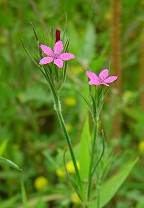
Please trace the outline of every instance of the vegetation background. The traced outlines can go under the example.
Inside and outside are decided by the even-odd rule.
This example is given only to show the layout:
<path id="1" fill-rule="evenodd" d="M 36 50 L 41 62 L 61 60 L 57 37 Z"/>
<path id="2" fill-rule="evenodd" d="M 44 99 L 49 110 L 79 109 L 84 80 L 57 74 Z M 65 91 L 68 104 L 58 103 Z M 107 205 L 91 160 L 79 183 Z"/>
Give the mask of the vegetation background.
<path id="1" fill-rule="evenodd" d="M 0 96 L 1 100 L 0 109 L 0 155 L 11 160 L 21 167 L 23 171 L 19 171 L 0 161 L 0 208 L 27 207 L 36 207 L 40 208 L 53 207 L 80 207 L 79 201 L 69 184 L 63 171 L 63 167 L 62 156 L 66 143 L 53 109 L 52 98 L 43 78 L 37 68 L 28 58 L 21 44 L 21 39 L 31 52 L 36 46 L 35 39 L 30 22 L 33 24 L 41 40 L 47 39 L 49 33 L 52 28 L 54 33 L 56 28 L 60 29 L 63 33 L 66 28 L 66 35 L 70 40 L 70 51 L 75 54 L 76 58 L 69 63 L 66 83 L 61 96 L 63 107 L 63 111 L 69 133 L 73 139 L 74 146 L 79 143 L 82 126 L 87 112 L 84 102 L 80 96 L 73 90 L 73 86 L 82 91 L 87 83 L 87 79 L 85 75 L 85 69 L 91 69 L 98 73 L 101 69 L 109 68 L 112 74 L 119 76 L 119 80 L 109 95 L 102 113 L 102 120 L 101 127 L 105 129 L 107 142 L 111 148 L 115 150 L 116 155 L 123 155 L 128 151 L 128 157 L 135 156 L 140 156 L 139 161 L 130 176 L 121 188 L 114 199 L 106 206 L 109 208 L 113 207 L 120 208 L 140 208 L 144 207 L 144 168 L 143 170 L 144 160 L 144 57 L 144 0 L 133 0 L 129 1 L 115 0 L 45 0 L 41 1 L 37 0 L 18 1 L 12 0 L 0 0 L 0 84 Z M 117 161 L 121 167 L 121 161 Z M 70 172 L 74 174 L 70 166 Z"/>

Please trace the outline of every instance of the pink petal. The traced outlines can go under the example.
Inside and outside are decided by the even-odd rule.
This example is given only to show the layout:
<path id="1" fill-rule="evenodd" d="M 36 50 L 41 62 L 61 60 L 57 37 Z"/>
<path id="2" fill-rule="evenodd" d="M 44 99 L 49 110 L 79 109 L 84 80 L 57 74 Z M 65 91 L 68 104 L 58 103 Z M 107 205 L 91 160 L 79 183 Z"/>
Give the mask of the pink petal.
<path id="1" fill-rule="evenodd" d="M 87 83 L 90 85 L 97 85 L 97 86 L 101 84 L 98 80 L 91 80 Z"/>
<path id="2" fill-rule="evenodd" d="M 116 76 L 111 76 L 107 78 L 102 82 L 107 83 L 111 83 L 115 81 L 115 79 L 116 81 L 118 77 Z"/>
<path id="3" fill-rule="evenodd" d="M 62 68 L 63 66 L 63 61 L 60 59 L 55 59 L 54 62 L 54 64 L 58 66 L 58 68 Z"/>
<path id="4" fill-rule="evenodd" d="M 94 73 L 89 71 L 86 71 L 86 74 L 90 79 L 99 81 L 99 77 Z"/>
<path id="5" fill-rule="evenodd" d="M 55 43 L 54 50 L 54 54 L 59 55 L 60 55 L 63 49 L 63 45 L 62 41 L 59 41 Z"/>
<path id="6" fill-rule="evenodd" d="M 49 63 L 53 61 L 53 58 L 49 57 L 45 57 L 41 59 L 39 63 L 41 65 L 43 65 Z"/>
<path id="7" fill-rule="evenodd" d="M 102 80 L 107 78 L 108 77 L 108 73 L 109 73 L 108 69 L 105 69 L 101 71 L 99 75 L 99 78 Z"/>
<path id="8" fill-rule="evenodd" d="M 99 83 L 102 85 L 109 86 L 107 83 L 103 82 Z"/>
<path id="9" fill-rule="evenodd" d="M 60 58 L 63 60 L 69 60 L 75 58 L 75 56 L 73 54 L 69 53 L 64 53 L 60 55 Z"/>
<path id="10" fill-rule="evenodd" d="M 51 56 L 53 56 L 53 52 L 51 48 L 45 45 L 42 45 L 41 43 L 40 47 L 45 54 Z"/>

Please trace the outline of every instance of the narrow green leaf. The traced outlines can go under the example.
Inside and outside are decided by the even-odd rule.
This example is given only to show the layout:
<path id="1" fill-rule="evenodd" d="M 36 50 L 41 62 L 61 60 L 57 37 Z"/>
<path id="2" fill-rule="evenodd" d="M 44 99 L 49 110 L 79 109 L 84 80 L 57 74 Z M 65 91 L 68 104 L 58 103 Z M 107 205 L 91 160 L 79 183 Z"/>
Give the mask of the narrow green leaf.
<path id="1" fill-rule="evenodd" d="M 45 69 L 45 73 L 41 68 L 40 65 L 36 62 L 27 49 L 24 45 L 24 44 L 21 39 L 22 48 L 23 47 L 26 53 L 32 61 L 32 62 L 36 64 L 46 79 L 47 79 L 46 72 L 45 74 L 46 70 Z"/>
<path id="2" fill-rule="evenodd" d="M 137 162 L 138 160 L 138 158 L 135 159 L 135 160 L 131 162 L 131 161 L 121 168 L 119 172 L 115 175 L 113 176 L 108 180 L 101 186 L 100 197 L 100 208 L 105 207 L 105 206 L 114 196 L 122 184 L 128 176 Z M 96 203 L 97 204 L 96 200 L 95 202 L 91 208 L 95 208 Z"/>
<path id="3" fill-rule="evenodd" d="M 15 205 L 19 199 L 19 195 L 17 195 L 8 199 L 6 199 L 0 202 L 0 207 L 2 208 L 15 207 Z"/>
<path id="4" fill-rule="evenodd" d="M 65 44 L 64 47 L 64 51 L 65 53 L 68 49 L 70 41 L 70 39 L 67 39 Z"/>
<path id="5" fill-rule="evenodd" d="M 20 167 L 10 160 L 2 157 L 0 157 L 0 160 L 9 165 L 12 166 L 12 167 L 17 169 L 21 171 L 22 169 Z"/>
<path id="6" fill-rule="evenodd" d="M 43 152 L 44 155 L 48 161 L 52 166 L 53 167 L 56 169 L 58 169 L 59 166 L 58 165 L 55 161 L 55 159 L 52 159 L 54 158 L 50 155 L 49 151 L 45 150 Z"/>
<path id="7" fill-rule="evenodd" d="M 23 206 L 23 208 L 27 208 L 28 207 L 27 204 L 27 199 L 25 187 L 23 182 L 21 182 L 21 194 Z"/>
<path id="8" fill-rule="evenodd" d="M 8 139 L 6 138 L 1 142 L 0 147 L 0 155 L 1 157 L 4 153 L 8 143 Z"/>
<path id="9" fill-rule="evenodd" d="M 102 147 L 102 151 L 99 158 L 94 167 L 92 173 L 92 177 L 94 173 L 102 158 L 104 154 L 105 148 L 105 137 L 103 129 L 102 131 L 102 138 L 103 142 Z"/>
<path id="10" fill-rule="evenodd" d="M 78 90 L 74 88 L 75 91 L 80 94 L 80 95 L 84 100 L 90 112 L 91 113 L 92 113 L 90 107 L 89 108 L 90 104 L 88 98 L 84 97 L 84 95 Z"/>
<path id="11" fill-rule="evenodd" d="M 80 195 L 79 189 L 76 183 L 75 182 L 70 176 L 66 166 L 66 158 L 65 160 L 66 152 L 67 151 L 66 149 L 63 155 L 64 169 L 65 167 L 66 174 L 73 188 L 78 195 L 81 200 L 82 200 L 81 193 Z"/>
<path id="12" fill-rule="evenodd" d="M 39 42 L 38 36 L 34 27 L 31 21 L 30 23 L 31 25 L 35 36 L 36 42 Z"/>
<path id="13" fill-rule="evenodd" d="M 93 114 L 94 119 L 96 119 L 96 118 L 97 114 L 96 116 L 97 110 L 96 102 L 92 94 L 90 93 L 91 98 L 92 102 Z"/>
<path id="14" fill-rule="evenodd" d="M 66 78 L 66 71 L 67 67 L 67 63 L 66 61 L 63 69 L 63 84 L 65 82 Z"/>
<path id="15" fill-rule="evenodd" d="M 33 62 L 34 63 L 38 66 L 38 68 L 42 71 L 41 67 L 40 66 L 34 59 L 28 51 L 26 47 L 25 47 L 23 42 L 22 41 L 21 39 L 22 48 L 23 47 L 26 53 L 30 58 Z"/>

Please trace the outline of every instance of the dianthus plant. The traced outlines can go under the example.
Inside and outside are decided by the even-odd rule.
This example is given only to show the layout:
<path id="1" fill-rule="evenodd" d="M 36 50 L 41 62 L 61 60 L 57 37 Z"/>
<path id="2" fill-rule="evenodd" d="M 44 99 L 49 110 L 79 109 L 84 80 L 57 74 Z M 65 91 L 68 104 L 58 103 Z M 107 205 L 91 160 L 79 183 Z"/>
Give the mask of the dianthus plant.
<path id="1" fill-rule="evenodd" d="M 63 117 L 61 104 L 60 99 L 60 94 L 62 89 L 65 82 L 67 67 L 67 62 L 77 57 L 73 54 L 68 52 L 69 41 L 67 40 L 64 44 L 64 41 L 60 40 L 60 30 L 56 30 L 56 39 L 52 43 L 52 48 L 40 41 L 36 33 L 34 28 L 33 28 L 36 40 L 38 44 L 39 58 L 38 62 L 31 56 L 28 50 L 24 47 L 27 53 L 38 67 L 42 73 L 46 80 L 51 92 L 53 99 L 54 105 L 54 109 L 57 115 L 68 146 L 69 151 L 74 167 L 76 175 L 76 180 L 73 180 L 70 176 L 65 165 L 65 169 L 70 182 L 81 201 L 82 206 L 85 208 L 96 208 L 102 207 L 100 201 L 100 194 L 98 186 L 93 185 L 93 179 L 96 172 L 98 166 L 103 156 L 105 147 L 104 134 L 102 131 L 103 147 L 99 160 L 95 160 L 96 148 L 98 133 L 98 123 L 99 117 L 106 95 L 109 90 L 109 85 L 116 81 L 118 77 L 116 76 L 109 76 L 109 69 L 103 69 L 98 75 L 95 73 L 88 70 L 82 74 L 87 77 L 89 82 L 85 84 L 89 86 L 89 100 L 81 94 L 84 99 L 86 103 L 92 119 L 93 125 L 93 139 L 91 139 L 91 143 L 89 152 L 90 160 L 89 164 L 88 177 L 86 181 L 83 181 L 80 172 L 70 137 L 67 131 L 64 119 Z M 65 164 L 65 152 L 64 154 L 64 166 Z M 131 165 L 128 169 L 130 170 Z M 96 191 L 93 190 L 96 189 Z"/>

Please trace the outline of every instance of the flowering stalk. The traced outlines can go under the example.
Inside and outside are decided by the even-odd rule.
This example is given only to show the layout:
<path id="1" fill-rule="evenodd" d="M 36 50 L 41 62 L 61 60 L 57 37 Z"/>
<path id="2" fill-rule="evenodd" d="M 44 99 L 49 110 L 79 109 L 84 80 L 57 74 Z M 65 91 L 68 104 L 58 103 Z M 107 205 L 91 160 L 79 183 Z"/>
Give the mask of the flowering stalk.
<path id="1" fill-rule="evenodd" d="M 90 163 L 89 167 L 88 178 L 87 195 L 85 195 L 84 187 L 78 167 L 74 153 L 72 145 L 71 140 L 67 131 L 64 119 L 62 114 L 62 110 L 60 101 L 60 97 L 59 95 L 64 83 L 66 75 L 67 61 L 76 57 L 73 54 L 66 52 L 68 45 L 69 41 L 63 47 L 63 43 L 60 39 L 60 30 L 56 30 L 56 41 L 53 50 L 49 47 L 43 44 L 39 44 L 39 40 L 33 27 L 33 29 L 38 44 L 40 57 L 39 65 L 33 60 L 38 66 L 46 79 L 51 92 L 53 96 L 54 106 L 54 110 L 55 110 L 62 129 L 67 142 L 70 153 L 74 167 L 78 182 L 78 185 L 70 179 L 71 184 L 72 183 L 73 187 L 79 196 L 82 202 L 83 208 L 88 208 L 91 198 L 92 181 L 93 175 L 98 165 L 102 158 L 104 151 L 104 144 L 103 146 L 103 150 L 100 157 L 95 164 L 95 161 L 94 163 L 95 149 L 98 131 L 98 123 L 99 115 L 103 105 L 105 97 L 108 91 L 109 90 L 103 91 L 103 86 L 99 91 L 97 86 L 102 85 L 108 87 L 110 83 L 114 82 L 118 77 L 116 76 L 108 76 L 109 71 L 106 69 L 102 70 L 98 77 L 95 73 L 88 71 L 86 73 L 89 79 L 90 79 L 88 83 L 90 86 L 90 95 L 91 101 L 90 106 L 85 98 L 84 98 L 92 115 L 93 120 L 94 124 L 93 133 L 92 148 L 90 158 Z M 100 200 L 99 202 L 100 196 L 100 191 L 98 186 L 97 191 L 97 208 L 99 208 Z M 41 52 L 47 55 L 43 57 Z M 30 55 L 26 49 L 25 49 L 28 55 Z M 91 85 L 95 85 L 93 89 Z"/>
<path id="2" fill-rule="evenodd" d="M 70 138 L 66 128 L 66 126 L 63 118 L 61 105 L 60 100 L 60 98 L 53 85 L 52 79 L 51 79 L 50 75 L 47 70 L 43 67 L 45 72 L 46 76 L 45 76 L 48 82 L 49 87 L 53 96 L 54 106 L 54 110 L 55 110 L 57 115 L 62 129 L 68 145 L 71 156 L 74 166 L 77 177 L 80 190 L 81 196 L 82 199 L 85 200 L 84 188 L 83 187 L 82 181 L 80 176 L 78 168 L 74 154 Z"/>
<path id="3" fill-rule="evenodd" d="M 89 172 L 88 179 L 88 183 L 87 198 L 88 202 L 90 199 L 91 188 L 92 182 L 92 170 L 93 168 L 94 154 L 95 147 L 97 135 L 97 122 L 96 120 L 94 127 L 94 133 L 93 137 L 92 150 L 90 163 Z"/>
<path id="4" fill-rule="evenodd" d="M 77 177 L 80 190 L 80 196 L 82 200 L 84 203 L 84 208 L 88 208 L 88 205 L 85 205 L 85 195 L 82 181 L 79 172 L 74 154 L 70 138 L 66 129 L 65 123 L 63 118 L 60 100 L 60 98 L 53 85 L 53 82 L 51 77 L 49 73 L 45 70 L 46 75 L 47 73 L 47 78 L 49 86 L 53 95 L 54 101 L 54 108 L 58 117 L 59 121 L 64 133 L 69 149 L 74 166 Z M 92 184 L 92 180 L 93 174 L 96 168 L 102 157 L 101 156 L 97 163 L 94 167 L 94 160 L 95 150 L 97 135 L 97 130 L 99 115 L 101 108 L 100 102 L 98 98 L 98 91 L 96 86 L 93 94 L 90 86 L 90 94 L 92 102 L 92 115 L 94 123 L 94 131 L 92 144 L 92 148 L 90 164 L 89 171 L 88 179 L 87 198 L 87 202 L 90 202 L 91 188 Z M 87 71 L 87 76 L 90 78 L 89 85 L 104 85 L 109 86 L 109 82 L 110 83 L 114 82 L 117 78 L 116 76 L 112 76 L 108 77 L 108 70 L 106 69 L 100 73 L 99 77 L 95 74 L 91 72 Z M 99 190 L 97 190 L 98 194 L 96 195 L 98 196 L 97 201 L 97 208 L 99 208 Z M 103 96 L 101 94 L 102 89 L 99 94 L 99 96 Z"/>
<path id="5" fill-rule="evenodd" d="M 75 170 L 78 180 L 78 182 L 80 189 L 82 199 L 85 200 L 85 197 L 84 190 L 81 178 L 79 172 L 78 168 L 74 154 L 70 138 L 66 129 L 66 125 L 65 124 L 62 113 L 60 101 L 58 99 L 58 102 L 54 100 L 54 108 L 58 117 L 60 124 L 64 133 L 65 137 L 66 138 L 69 149 L 71 156 L 74 166 Z"/>
<path id="6" fill-rule="evenodd" d="M 96 141 L 97 137 L 97 133 L 98 119 L 97 104 L 98 103 L 97 100 L 97 87 L 95 87 L 94 91 L 94 95 L 91 94 L 92 92 L 91 87 L 90 85 L 90 89 L 89 87 L 91 97 L 92 101 L 92 115 L 94 124 L 93 135 L 92 148 L 91 157 L 89 170 L 88 181 L 87 197 L 87 201 L 90 201 L 91 187 L 92 183 L 93 169 L 94 157 Z M 87 74 L 89 73 L 87 72 L 86 72 Z"/>
<path id="7" fill-rule="evenodd" d="M 66 61 L 71 59 L 74 58 L 74 55 L 66 52 L 67 53 L 62 53 L 63 47 L 64 49 L 62 41 L 58 40 L 60 39 L 60 31 L 58 30 L 56 30 L 56 42 L 54 47 L 54 51 L 53 51 L 47 46 L 41 44 L 40 47 L 42 50 L 48 57 L 41 58 L 40 62 L 38 63 L 43 66 L 41 67 L 44 69 L 44 73 L 43 73 L 46 78 L 48 82 L 48 84 L 53 96 L 54 105 L 54 109 L 56 112 L 58 118 L 65 137 L 69 148 L 70 153 L 74 166 L 75 171 L 77 176 L 79 188 L 80 193 L 79 194 L 83 203 L 84 203 L 86 197 L 85 196 L 83 185 L 78 168 L 73 150 L 71 142 L 71 140 L 67 131 L 66 127 L 62 113 L 62 110 L 60 101 L 60 97 L 58 92 L 54 85 L 55 85 L 55 81 L 54 83 L 53 78 L 47 69 L 45 69 L 45 64 L 47 64 L 53 62 L 53 67 L 54 65 L 54 64 L 59 68 L 63 68 L 64 72 L 63 73 L 61 72 L 63 76 L 62 80 L 64 81 L 65 79 L 66 67 L 67 66 L 63 67 L 64 63 L 63 62 L 65 59 Z M 55 68 L 55 70 L 59 70 L 56 68 Z M 58 79 L 59 79 L 58 75 L 57 78 Z"/>
<path id="8" fill-rule="evenodd" d="M 99 159 L 95 165 L 94 166 L 94 161 L 95 149 L 97 137 L 99 115 L 102 108 L 105 96 L 107 93 L 107 91 L 103 97 L 103 89 L 102 87 L 98 94 L 98 90 L 97 86 L 104 85 L 108 87 L 110 83 L 114 82 L 119 77 L 115 76 L 109 76 L 108 78 L 108 73 L 109 73 L 108 69 L 104 69 L 104 70 L 100 72 L 99 76 L 98 77 L 95 73 L 88 71 L 86 71 L 86 74 L 90 80 L 88 83 L 90 85 L 89 89 L 91 99 L 92 109 L 90 112 L 91 112 L 94 124 L 93 134 L 92 149 L 90 162 L 88 178 L 87 198 L 88 203 L 90 200 L 91 190 L 92 182 L 92 178 L 97 166 L 101 160 L 104 152 L 104 144 L 103 146 L 103 150 Z M 100 191 L 98 186 L 97 191 L 97 208 L 99 208 L 100 202 Z M 92 87 L 91 85 L 94 85 L 94 90 L 93 92 Z"/>

